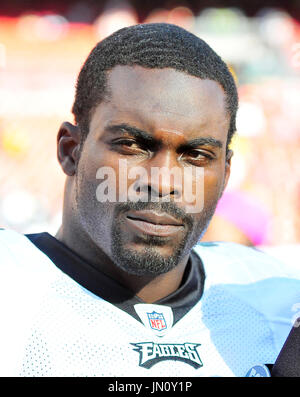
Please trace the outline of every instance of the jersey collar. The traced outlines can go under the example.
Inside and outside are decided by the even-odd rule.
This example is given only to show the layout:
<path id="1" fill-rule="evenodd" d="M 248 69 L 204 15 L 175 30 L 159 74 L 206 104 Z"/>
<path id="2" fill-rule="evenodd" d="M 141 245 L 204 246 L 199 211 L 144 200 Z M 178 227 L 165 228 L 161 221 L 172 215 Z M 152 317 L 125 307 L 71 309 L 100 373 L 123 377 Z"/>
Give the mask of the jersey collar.
<path id="1" fill-rule="evenodd" d="M 64 244 L 48 233 L 47 232 L 35 234 L 29 234 L 25 236 L 39 249 L 48 256 L 51 261 L 62 271 L 83 287 L 98 296 L 125 311 L 139 321 L 141 321 L 133 306 L 144 302 L 125 287 L 113 279 L 101 272 L 92 265 L 84 260 L 71 250 Z M 174 318 L 174 324 L 180 320 L 201 298 L 203 293 L 205 276 L 204 267 L 200 258 L 192 249 L 186 268 L 181 285 L 177 290 L 164 298 L 154 302 L 154 304 L 168 306 L 172 309 Z"/>

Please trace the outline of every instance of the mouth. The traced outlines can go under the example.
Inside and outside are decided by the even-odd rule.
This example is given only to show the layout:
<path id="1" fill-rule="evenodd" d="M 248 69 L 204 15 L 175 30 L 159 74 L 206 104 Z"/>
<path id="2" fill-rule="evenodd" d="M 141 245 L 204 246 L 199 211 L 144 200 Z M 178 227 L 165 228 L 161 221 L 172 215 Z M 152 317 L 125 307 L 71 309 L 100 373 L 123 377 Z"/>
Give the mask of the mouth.
<path id="1" fill-rule="evenodd" d="M 184 224 L 175 218 L 165 213 L 158 213 L 154 211 L 148 210 L 143 211 L 139 211 L 133 212 L 128 213 L 126 217 L 127 223 L 129 227 L 133 232 L 138 233 L 156 236 L 167 237 L 171 236 L 180 232 L 185 228 Z"/>

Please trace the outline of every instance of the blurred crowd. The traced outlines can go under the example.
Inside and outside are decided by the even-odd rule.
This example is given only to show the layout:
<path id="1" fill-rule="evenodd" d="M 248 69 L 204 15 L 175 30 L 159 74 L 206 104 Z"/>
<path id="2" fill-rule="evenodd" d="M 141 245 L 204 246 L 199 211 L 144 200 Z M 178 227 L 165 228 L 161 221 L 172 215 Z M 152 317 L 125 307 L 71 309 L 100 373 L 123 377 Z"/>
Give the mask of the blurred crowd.
<path id="1" fill-rule="evenodd" d="M 172 9 L 153 9 L 143 21 L 138 20 L 136 10 L 124 1 L 120 3 L 109 3 L 100 15 L 89 22 L 76 22 L 76 13 L 82 15 L 89 12 L 82 2 L 75 5 L 68 16 L 51 13 L 25 13 L 15 17 L 0 16 L 0 227 L 11 228 L 25 233 L 45 231 L 55 233 L 60 223 L 64 182 L 64 176 L 56 159 L 56 135 L 61 121 L 74 121 L 71 112 L 77 75 L 84 60 L 97 42 L 120 28 L 138 23 L 163 22 L 173 23 L 183 27 L 207 41 L 226 61 L 237 82 L 240 100 L 237 122 L 237 133 L 232 143 L 234 153 L 230 183 L 203 240 L 232 240 L 248 245 L 261 246 L 296 245 L 300 242 L 300 25 L 292 16 L 280 9 L 262 9 L 253 17 L 248 17 L 238 8 L 206 8 L 196 15 L 186 6 L 179 6 Z"/>

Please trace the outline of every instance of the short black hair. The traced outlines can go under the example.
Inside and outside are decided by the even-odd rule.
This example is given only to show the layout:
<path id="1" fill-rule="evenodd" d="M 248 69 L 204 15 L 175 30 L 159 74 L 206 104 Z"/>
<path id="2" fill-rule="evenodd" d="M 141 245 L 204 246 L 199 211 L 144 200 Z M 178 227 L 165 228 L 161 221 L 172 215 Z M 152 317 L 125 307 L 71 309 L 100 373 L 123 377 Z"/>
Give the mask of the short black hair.
<path id="1" fill-rule="evenodd" d="M 121 29 L 98 43 L 90 53 L 80 71 L 77 81 L 75 99 L 72 110 L 75 120 L 81 131 L 83 142 L 87 135 L 93 110 L 104 99 L 107 92 L 106 81 L 107 72 L 117 65 L 125 65 L 130 66 L 137 65 L 147 68 L 171 68 L 202 79 L 209 79 L 218 82 L 222 87 L 226 95 L 226 106 L 230 116 L 230 123 L 227 140 L 227 148 L 236 129 L 236 114 L 238 106 L 238 95 L 234 79 L 225 63 L 206 42 L 182 28 L 172 24 L 162 23 L 154 23 L 150 24 L 140 24 Z"/>

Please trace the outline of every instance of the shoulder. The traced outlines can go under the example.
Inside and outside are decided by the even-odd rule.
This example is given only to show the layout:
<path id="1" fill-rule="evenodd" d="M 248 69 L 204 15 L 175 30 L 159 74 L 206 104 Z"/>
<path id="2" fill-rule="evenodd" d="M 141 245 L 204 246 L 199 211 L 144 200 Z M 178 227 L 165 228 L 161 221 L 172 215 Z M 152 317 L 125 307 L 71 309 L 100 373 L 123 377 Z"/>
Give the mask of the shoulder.
<path id="1" fill-rule="evenodd" d="M 53 264 L 48 257 L 33 244 L 26 236 L 16 231 L 5 229 L 0 229 L 0 266 L 1 274 L 14 274 L 18 273 L 22 278 L 22 274 L 27 280 L 29 273 L 33 274 L 37 277 L 39 273 L 44 273 L 46 269 L 51 269 Z"/>
<path id="2" fill-rule="evenodd" d="M 9 307 L 15 304 L 19 307 L 14 309 L 20 311 L 24 306 L 26 302 L 31 305 L 38 294 L 43 294 L 61 273 L 46 255 L 39 250 L 25 235 L 11 230 L 0 230 L 0 299 L 4 299 Z"/>
<path id="3" fill-rule="evenodd" d="M 17 263 L 22 256 L 22 253 L 28 244 L 27 240 L 25 236 L 19 233 L 12 230 L 0 229 L 0 265 L 3 265 L 9 262 Z"/>
<path id="4" fill-rule="evenodd" d="M 290 330 L 295 319 L 299 317 L 300 297 L 300 264 L 297 256 L 291 261 L 284 261 L 259 249 L 247 247 L 236 243 L 216 242 L 212 243 L 202 243 L 194 247 L 195 252 L 201 257 L 206 275 L 206 285 L 203 310 L 211 314 L 211 318 L 217 318 L 218 313 L 223 319 L 224 312 L 233 324 L 237 323 L 238 334 L 246 335 L 250 332 L 249 339 L 259 331 L 265 329 L 266 334 L 272 338 L 277 354 L 282 346 Z M 243 322 L 248 325 L 242 332 L 238 325 Z"/>
<path id="5" fill-rule="evenodd" d="M 34 250 L 34 246 L 25 235 L 22 234 L 13 230 L 7 229 L 0 229 L 0 255 L 9 255 L 18 257 L 27 250 Z"/>
<path id="6" fill-rule="evenodd" d="M 288 263 L 284 262 L 276 257 L 265 252 L 257 248 L 244 246 L 240 244 L 228 242 L 212 242 L 208 243 L 200 243 L 195 246 L 194 251 L 201 257 L 205 270 L 207 274 L 214 274 L 214 279 L 220 279 L 220 282 L 244 282 L 248 283 L 252 281 L 256 281 L 270 277 L 293 278 L 300 280 L 300 264 L 296 261 Z"/>

